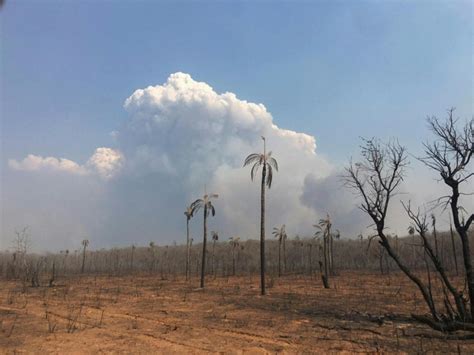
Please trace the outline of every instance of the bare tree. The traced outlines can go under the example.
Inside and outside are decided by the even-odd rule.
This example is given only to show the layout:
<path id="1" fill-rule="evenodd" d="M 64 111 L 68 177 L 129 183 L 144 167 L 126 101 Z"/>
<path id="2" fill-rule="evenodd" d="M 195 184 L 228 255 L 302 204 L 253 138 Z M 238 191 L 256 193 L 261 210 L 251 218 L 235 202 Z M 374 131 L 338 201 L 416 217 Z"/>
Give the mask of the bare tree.
<path id="1" fill-rule="evenodd" d="M 429 258 L 439 275 L 444 287 L 448 290 L 454 300 L 455 306 L 451 305 L 450 300 L 447 293 L 445 293 L 443 303 L 445 307 L 445 314 L 442 314 L 440 310 L 434 310 L 433 319 L 416 315 L 417 319 L 427 323 L 437 329 L 442 330 L 452 330 L 469 328 L 469 326 L 462 323 L 470 321 L 470 316 L 467 310 L 467 302 L 462 290 L 457 289 L 453 283 L 449 278 L 441 261 L 440 257 L 436 253 L 427 237 L 428 226 L 426 215 L 421 214 L 420 211 L 414 212 L 411 208 L 410 204 L 403 205 L 409 217 L 412 221 L 421 239 L 425 257 Z M 430 277 L 428 264 L 425 259 L 428 275 L 428 289 L 433 307 L 435 303 Z M 470 327 L 473 331 L 474 327 Z"/>
<path id="2" fill-rule="evenodd" d="M 405 148 L 394 142 L 383 145 L 374 139 L 365 140 L 362 149 L 362 162 L 353 164 L 352 161 L 346 171 L 346 184 L 355 190 L 361 197 L 362 201 L 359 207 L 370 216 L 375 226 L 380 244 L 403 272 L 419 289 L 431 313 L 431 317 L 415 315 L 412 316 L 418 320 L 426 323 L 435 329 L 443 331 L 453 331 L 461 329 L 474 329 L 470 322 L 471 317 L 467 311 L 467 304 L 462 292 L 456 288 L 448 278 L 441 262 L 426 236 L 428 228 L 426 221 L 426 216 L 412 210 L 409 204 L 403 205 L 416 230 L 421 237 L 425 260 L 426 269 L 428 274 L 428 284 L 424 283 L 402 260 L 391 244 L 388 236 L 385 232 L 385 222 L 390 202 L 404 178 L 404 169 L 407 163 Z M 428 261 L 432 263 L 443 284 L 445 313 L 438 309 L 434 298 Z M 451 305 L 450 299 L 454 300 L 455 306 Z"/>
<path id="3" fill-rule="evenodd" d="M 474 219 L 474 214 L 468 214 L 467 220 L 464 220 L 461 215 L 465 209 L 461 206 L 460 201 L 461 196 L 472 194 L 472 191 L 462 193 L 461 189 L 474 175 L 472 167 L 472 157 L 474 154 L 474 118 L 472 118 L 459 128 L 458 120 L 453 117 L 454 109 L 449 109 L 447 120 L 441 121 L 435 117 L 428 118 L 428 124 L 435 137 L 434 142 L 424 144 L 425 150 L 425 156 L 420 159 L 425 165 L 439 174 L 442 180 L 450 189 L 450 195 L 442 196 L 438 201 L 450 207 L 454 225 L 457 232 L 461 240 L 464 267 L 469 296 L 470 310 L 470 319 L 474 321 L 474 273 L 472 267 L 471 254 L 468 235 L 468 231 Z"/>
<path id="4" fill-rule="evenodd" d="M 440 254 L 439 253 L 438 238 L 436 228 L 436 217 L 434 213 L 433 213 L 430 215 L 431 219 L 431 223 L 433 230 L 433 235 L 435 247 L 435 252 L 437 257 L 439 257 Z"/>
<path id="5" fill-rule="evenodd" d="M 88 239 L 84 239 L 81 243 L 83 247 L 83 254 L 82 263 L 81 272 L 83 275 L 85 267 L 86 249 L 89 244 L 89 240 Z"/>
<path id="6" fill-rule="evenodd" d="M 403 180 L 404 174 L 404 169 L 407 164 L 407 157 L 405 148 L 399 145 L 398 142 L 393 142 L 383 145 L 375 139 L 364 139 L 361 148 L 362 161 L 355 163 L 351 161 L 346 170 L 345 182 L 348 187 L 353 189 L 361 197 L 362 201 L 359 206 L 361 210 L 368 214 L 374 223 L 380 245 L 385 248 L 388 253 L 405 275 L 416 284 L 419 289 L 433 316 L 437 314 L 432 298 L 428 289 L 422 282 L 402 261 L 393 249 L 385 232 L 385 222 L 390 202 Z"/>
<path id="7" fill-rule="evenodd" d="M 133 244 L 132 243 L 131 250 L 131 257 L 130 268 L 132 273 L 133 273 L 134 265 L 134 257 L 136 246 Z"/>
<path id="8" fill-rule="evenodd" d="M 150 261 L 149 268 L 150 273 L 153 273 L 155 269 L 156 258 L 155 253 L 155 244 L 152 240 L 149 244 L 149 248 L 148 249 L 150 257 Z"/>
<path id="9" fill-rule="evenodd" d="M 218 198 L 218 194 L 208 194 L 206 193 L 202 199 L 198 199 L 194 201 L 191 205 L 191 209 L 196 212 L 201 208 L 203 208 L 203 248 L 202 257 L 201 272 L 201 276 L 200 287 L 204 289 L 205 281 L 205 273 L 206 255 L 207 233 L 207 218 L 211 212 L 213 217 L 215 214 L 215 209 L 212 203 L 211 199 Z"/>
<path id="10" fill-rule="evenodd" d="M 271 156 L 272 152 L 266 152 L 266 142 L 265 137 L 262 136 L 264 144 L 264 149 L 263 154 L 257 153 L 250 154 L 244 161 L 244 167 L 250 164 L 253 164 L 251 170 L 251 179 L 253 180 L 259 168 L 262 167 L 261 188 L 261 209 L 260 232 L 260 265 L 261 287 L 261 294 L 265 296 L 265 185 L 270 189 L 271 187 L 273 175 L 273 169 L 278 170 L 278 164 L 275 158 Z"/>

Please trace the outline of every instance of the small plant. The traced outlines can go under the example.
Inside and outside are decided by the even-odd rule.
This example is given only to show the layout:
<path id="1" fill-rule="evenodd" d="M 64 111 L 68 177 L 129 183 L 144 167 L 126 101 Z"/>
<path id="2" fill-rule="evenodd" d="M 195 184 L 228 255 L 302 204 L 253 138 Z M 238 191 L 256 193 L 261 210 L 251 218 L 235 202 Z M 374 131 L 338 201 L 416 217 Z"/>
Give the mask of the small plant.
<path id="1" fill-rule="evenodd" d="M 57 321 L 53 314 L 51 313 L 46 309 L 45 312 L 45 317 L 48 323 L 48 332 L 50 333 L 54 333 L 57 328 Z"/>
<path id="2" fill-rule="evenodd" d="M 66 327 L 67 333 L 72 333 L 79 328 L 77 328 L 77 323 L 80 316 L 82 312 L 83 305 L 82 304 L 78 307 L 74 306 L 75 305 L 70 305 L 68 310 L 68 314 Z"/>

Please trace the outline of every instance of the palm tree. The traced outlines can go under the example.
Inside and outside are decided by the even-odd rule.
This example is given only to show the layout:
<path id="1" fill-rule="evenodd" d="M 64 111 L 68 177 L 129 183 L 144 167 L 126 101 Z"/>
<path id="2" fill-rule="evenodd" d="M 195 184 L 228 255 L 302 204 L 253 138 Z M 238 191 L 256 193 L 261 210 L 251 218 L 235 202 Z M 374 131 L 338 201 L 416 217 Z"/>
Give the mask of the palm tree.
<path id="1" fill-rule="evenodd" d="M 211 212 L 213 217 L 215 214 L 215 209 L 212 203 L 211 198 L 218 198 L 218 194 L 208 194 L 206 193 L 202 199 L 198 199 L 194 201 L 191 205 L 191 209 L 196 213 L 202 207 L 204 211 L 203 216 L 203 250 L 202 255 L 201 274 L 201 278 L 200 287 L 204 288 L 205 269 L 206 255 L 207 233 L 207 218 Z"/>
<path id="2" fill-rule="evenodd" d="M 329 239 L 331 234 L 330 230 L 332 225 L 330 219 L 328 213 L 326 219 L 320 219 L 319 223 L 312 226 L 318 229 L 315 233 L 316 239 L 322 235 L 323 240 L 324 268 L 323 283 L 325 288 L 329 288 L 329 272 L 328 272 L 330 256 L 329 255 Z"/>
<path id="3" fill-rule="evenodd" d="M 83 257 L 82 262 L 81 273 L 84 273 L 85 264 L 86 250 L 87 246 L 89 245 L 89 241 L 88 239 L 84 239 L 81 243 L 83 246 Z"/>
<path id="4" fill-rule="evenodd" d="M 280 278 L 282 273 L 281 270 L 281 255 L 282 243 L 284 243 L 287 236 L 285 228 L 285 227 L 284 223 L 280 228 L 274 227 L 272 235 L 273 234 L 278 240 L 278 275 Z"/>
<path id="5" fill-rule="evenodd" d="M 236 271 L 235 264 L 235 249 L 239 246 L 239 242 L 240 238 L 238 237 L 231 237 L 229 240 L 229 242 L 232 248 L 232 276 L 235 276 L 235 269 Z"/>
<path id="6" fill-rule="evenodd" d="M 260 232 L 260 252 L 261 286 L 261 294 L 265 296 L 265 185 L 269 188 L 271 188 L 273 173 L 273 168 L 278 172 L 278 164 L 275 158 L 271 157 L 271 151 L 266 154 L 266 148 L 265 137 L 262 136 L 264 144 L 264 149 L 263 154 L 257 153 L 250 154 L 244 161 L 244 167 L 250 164 L 253 164 L 251 170 L 251 179 L 253 180 L 259 168 L 262 167 L 261 190 L 261 209 Z"/>
<path id="7" fill-rule="evenodd" d="M 215 260 L 215 245 L 219 238 L 218 232 L 212 231 L 211 234 L 213 242 L 212 253 L 212 275 L 213 273 L 215 279 L 217 273 L 217 271 L 216 273 Z"/>
<path id="8" fill-rule="evenodd" d="M 334 246 L 333 248 L 334 239 L 339 240 L 340 238 L 340 232 L 337 228 L 336 230 L 336 232 L 333 236 L 333 234 L 330 235 L 330 271 L 331 275 L 335 276 L 334 263 Z"/>
<path id="9" fill-rule="evenodd" d="M 194 210 L 189 206 L 184 213 L 186 217 L 186 270 L 185 268 L 186 276 L 186 280 L 190 279 L 189 278 L 190 256 L 190 251 L 189 230 L 189 222 L 190 220 L 193 216 Z"/>

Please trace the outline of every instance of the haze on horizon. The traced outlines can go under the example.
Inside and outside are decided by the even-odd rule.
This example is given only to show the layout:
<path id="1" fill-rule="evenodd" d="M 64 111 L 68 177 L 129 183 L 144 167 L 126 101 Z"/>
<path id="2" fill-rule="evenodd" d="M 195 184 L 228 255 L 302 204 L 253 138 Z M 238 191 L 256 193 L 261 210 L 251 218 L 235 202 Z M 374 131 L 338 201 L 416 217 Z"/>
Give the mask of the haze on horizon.
<path id="1" fill-rule="evenodd" d="M 259 183 L 250 181 L 250 170 L 241 168 L 246 155 L 263 149 L 260 136 L 264 135 L 280 166 L 267 199 L 267 230 L 285 223 L 289 235 L 311 236 L 314 222 L 329 213 L 343 237 L 371 234 L 370 221 L 358 210 L 354 196 L 343 188 L 339 175 L 351 157 L 357 159 L 360 137 L 396 138 L 415 156 L 423 155 L 422 143 L 431 137 L 426 125 L 426 116 L 446 117 L 446 109 L 456 106 L 456 116 L 463 120 L 473 117 L 473 2 L 364 2 L 359 5 L 344 2 L 288 3 L 220 3 L 123 2 L 118 6 L 110 3 L 6 2 L 0 11 L 2 59 L 1 100 L 1 224 L 0 250 L 10 249 L 15 230 L 29 225 L 33 249 L 38 251 L 77 248 L 85 237 L 91 241 L 91 248 L 148 244 L 151 240 L 160 245 L 185 242 L 185 208 L 206 190 L 217 193 L 216 217 L 209 219 L 209 230 L 216 230 L 223 237 L 257 238 L 259 221 Z M 445 187 L 436 181 L 436 176 L 412 158 L 406 181 L 398 197 L 420 206 L 442 195 Z M 409 223 L 397 200 L 390 215 L 389 231 L 403 236 Z M 198 216 L 192 219 L 191 233 L 198 242 L 203 219 Z M 474 198 L 464 197 L 465 207 L 474 208 Z M 447 216 L 441 216 L 440 225 L 446 226 Z M 465 191 L 474 191 L 472 181 Z"/>

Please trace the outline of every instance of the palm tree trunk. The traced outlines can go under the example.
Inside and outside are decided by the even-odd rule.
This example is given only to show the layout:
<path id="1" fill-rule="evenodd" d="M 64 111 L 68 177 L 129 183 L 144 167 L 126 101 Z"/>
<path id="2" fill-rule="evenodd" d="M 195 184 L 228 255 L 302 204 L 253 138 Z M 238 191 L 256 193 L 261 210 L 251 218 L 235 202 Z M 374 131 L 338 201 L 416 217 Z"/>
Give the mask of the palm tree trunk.
<path id="1" fill-rule="evenodd" d="M 83 250 L 83 254 L 82 263 L 81 271 L 82 275 L 84 273 L 85 265 L 86 250 L 86 246 L 84 246 Z"/>
<path id="2" fill-rule="evenodd" d="M 215 261 L 215 244 L 216 242 L 214 238 L 213 242 L 212 253 L 212 274 L 214 277 L 214 279 L 216 274 Z"/>
<path id="3" fill-rule="evenodd" d="M 261 190 L 261 214 L 260 237 L 260 255 L 261 283 L 261 295 L 265 295 L 265 189 L 266 167 L 266 162 L 264 162 L 262 171 Z"/>
<path id="4" fill-rule="evenodd" d="M 204 289 L 205 279 L 204 281 L 205 276 L 205 272 L 206 254 L 207 231 L 207 224 L 206 226 L 207 218 L 207 205 L 205 205 L 204 209 L 204 213 L 203 234 L 203 250 L 202 255 L 201 274 L 201 278 L 200 287 Z"/>
<path id="5" fill-rule="evenodd" d="M 186 281 L 190 280 L 189 279 L 189 274 L 190 258 L 190 254 L 189 235 L 189 218 L 187 218 L 186 226 L 187 228 L 187 234 L 186 253 L 186 271 L 185 269 L 186 275 Z"/>
<path id="6" fill-rule="evenodd" d="M 281 277 L 281 257 L 282 237 L 279 238 L 278 249 L 278 276 Z"/>
<path id="7" fill-rule="evenodd" d="M 330 233 L 330 273 L 333 277 L 334 273 L 334 256 L 333 241 L 333 237 Z"/>
<path id="8" fill-rule="evenodd" d="M 284 237 L 283 240 L 283 273 L 286 273 L 287 258 L 286 253 L 286 237 Z"/>
<path id="9" fill-rule="evenodd" d="M 325 288 L 329 288 L 328 262 L 329 257 L 328 256 L 328 240 L 329 236 L 328 235 L 323 238 L 324 244 L 324 251 L 323 249 L 324 257 L 324 281 L 323 279 L 324 286 Z"/>

